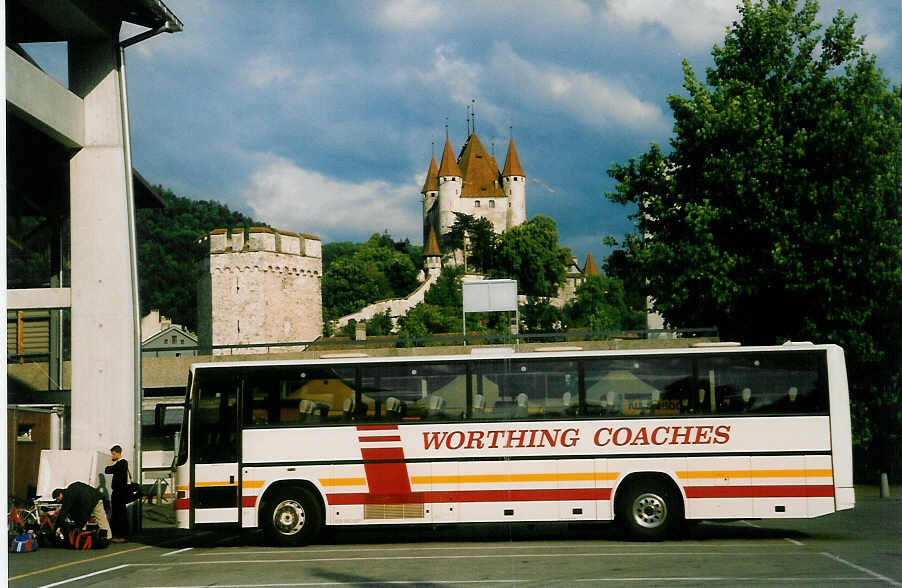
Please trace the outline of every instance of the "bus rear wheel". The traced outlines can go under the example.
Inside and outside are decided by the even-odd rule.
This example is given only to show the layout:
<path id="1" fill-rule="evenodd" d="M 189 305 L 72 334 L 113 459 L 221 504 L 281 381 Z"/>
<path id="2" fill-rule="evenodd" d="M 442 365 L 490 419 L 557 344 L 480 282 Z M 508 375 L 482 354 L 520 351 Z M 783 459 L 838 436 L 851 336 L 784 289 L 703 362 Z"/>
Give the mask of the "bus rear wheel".
<path id="1" fill-rule="evenodd" d="M 322 510 L 317 499 L 309 490 L 299 487 L 293 487 L 278 490 L 270 497 L 266 499 L 261 521 L 268 540 L 272 543 L 283 546 L 293 546 L 306 545 L 314 541 L 323 524 L 323 517 Z"/>
<path id="2" fill-rule="evenodd" d="M 664 540 L 674 532 L 682 519 L 682 503 L 680 499 L 668 485 L 654 478 L 640 478 L 631 483 L 617 500 L 617 517 L 626 535 L 634 540 L 657 541 Z"/>

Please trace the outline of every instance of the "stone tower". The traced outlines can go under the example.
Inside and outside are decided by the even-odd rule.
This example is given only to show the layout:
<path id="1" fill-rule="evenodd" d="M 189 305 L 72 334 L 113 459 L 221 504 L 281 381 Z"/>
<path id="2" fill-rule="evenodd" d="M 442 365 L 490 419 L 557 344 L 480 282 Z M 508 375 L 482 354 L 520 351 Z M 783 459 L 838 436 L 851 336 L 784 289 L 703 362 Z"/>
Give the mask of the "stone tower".
<path id="1" fill-rule="evenodd" d="M 466 141 L 458 157 L 454 157 L 450 141 L 446 136 L 440 164 L 436 168 L 435 159 L 431 159 L 421 194 L 423 198 L 423 241 L 425 246 L 431 227 L 439 236 L 447 233 L 456 220 L 455 213 L 463 213 L 479 218 L 485 218 L 492 222 L 495 232 L 499 234 L 526 221 L 526 179 L 512 136 L 509 142 L 505 163 L 501 172 L 494 157 L 487 152 L 474 131 Z"/>
<path id="2" fill-rule="evenodd" d="M 322 270 L 321 240 L 316 236 L 273 230 L 262 226 L 249 229 L 246 239 L 243 231 L 229 232 L 225 229 L 214 230 L 202 240 L 210 252 L 198 263 L 198 335 L 201 348 L 219 345 L 236 345 L 258 343 L 310 342 L 320 337 L 323 331 L 321 286 Z M 296 351 L 302 347 L 289 346 L 252 349 L 214 350 L 214 354 L 227 354 Z"/>

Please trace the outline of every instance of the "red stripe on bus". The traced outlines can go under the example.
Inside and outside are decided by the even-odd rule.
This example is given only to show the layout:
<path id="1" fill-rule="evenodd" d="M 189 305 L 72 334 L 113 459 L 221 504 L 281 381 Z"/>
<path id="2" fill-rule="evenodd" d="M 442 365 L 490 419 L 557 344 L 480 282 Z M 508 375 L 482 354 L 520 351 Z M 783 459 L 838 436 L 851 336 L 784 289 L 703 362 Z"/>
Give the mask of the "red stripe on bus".
<path id="1" fill-rule="evenodd" d="M 389 424 L 385 425 L 359 425 L 355 428 L 359 431 L 387 430 L 398 430 L 398 425 L 394 424 Z"/>
<path id="2" fill-rule="evenodd" d="M 397 447 L 391 447 L 387 448 L 362 448 L 361 450 L 362 456 L 365 461 L 374 460 L 404 460 L 404 455 L 403 448 Z M 403 466 L 406 473 L 406 464 L 399 464 Z"/>
<path id="3" fill-rule="evenodd" d="M 175 499 L 175 510 L 186 510 L 190 508 L 190 500 L 186 498 L 182 499 Z"/>
<path id="4" fill-rule="evenodd" d="M 770 485 L 768 486 L 684 486 L 687 498 L 732 498 L 743 497 L 762 498 L 785 497 L 834 497 L 834 487 L 830 485 Z"/>
<path id="5" fill-rule="evenodd" d="M 386 442 L 393 441 L 397 442 L 401 441 L 401 437 L 398 435 L 392 435 L 388 436 L 364 436 L 357 438 L 361 442 Z"/>
<path id="6" fill-rule="evenodd" d="M 439 491 L 386 494 L 351 493 L 337 494 L 328 494 L 327 499 L 330 505 L 389 504 L 399 504 L 489 502 L 540 501 L 585 500 L 610 500 L 611 488 L 577 488 L 573 489 L 504 490 Z"/>
<path id="7" fill-rule="evenodd" d="M 258 496 L 242 496 L 242 507 L 255 507 L 257 500 Z"/>

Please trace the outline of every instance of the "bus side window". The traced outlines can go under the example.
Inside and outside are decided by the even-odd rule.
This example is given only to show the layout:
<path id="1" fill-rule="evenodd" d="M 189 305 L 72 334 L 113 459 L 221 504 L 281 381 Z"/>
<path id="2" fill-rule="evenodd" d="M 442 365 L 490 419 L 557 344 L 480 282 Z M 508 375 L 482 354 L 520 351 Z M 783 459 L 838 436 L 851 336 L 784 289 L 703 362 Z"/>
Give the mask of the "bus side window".
<path id="1" fill-rule="evenodd" d="M 384 364 L 361 367 L 361 400 L 374 408 L 367 412 L 367 420 L 398 422 L 414 422 L 426 420 L 456 421 L 465 419 L 467 408 L 466 364 L 462 362 L 445 362 L 425 363 Z"/>

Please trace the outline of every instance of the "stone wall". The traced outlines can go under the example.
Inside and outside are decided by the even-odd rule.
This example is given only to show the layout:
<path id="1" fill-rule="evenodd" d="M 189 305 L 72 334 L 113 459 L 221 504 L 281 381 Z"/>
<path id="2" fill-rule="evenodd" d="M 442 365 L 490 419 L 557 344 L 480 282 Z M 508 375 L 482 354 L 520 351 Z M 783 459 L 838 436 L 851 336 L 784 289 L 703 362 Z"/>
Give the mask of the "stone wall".
<path id="1" fill-rule="evenodd" d="M 254 227 L 246 235 L 241 230 L 230 234 L 224 228 L 213 231 L 203 239 L 208 244 L 209 256 L 199 261 L 198 290 L 198 332 L 201 347 L 212 345 L 236 345 L 260 343 L 309 342 L 322 336 L 322 308 L 321 285 L 322 272 L 321 241 L 315 236 Z M 216 350 L 217 354 L 247 353 L 251 350 Z M 298 351 L 302 346 L 273 347 L 273 350 Z"/>

